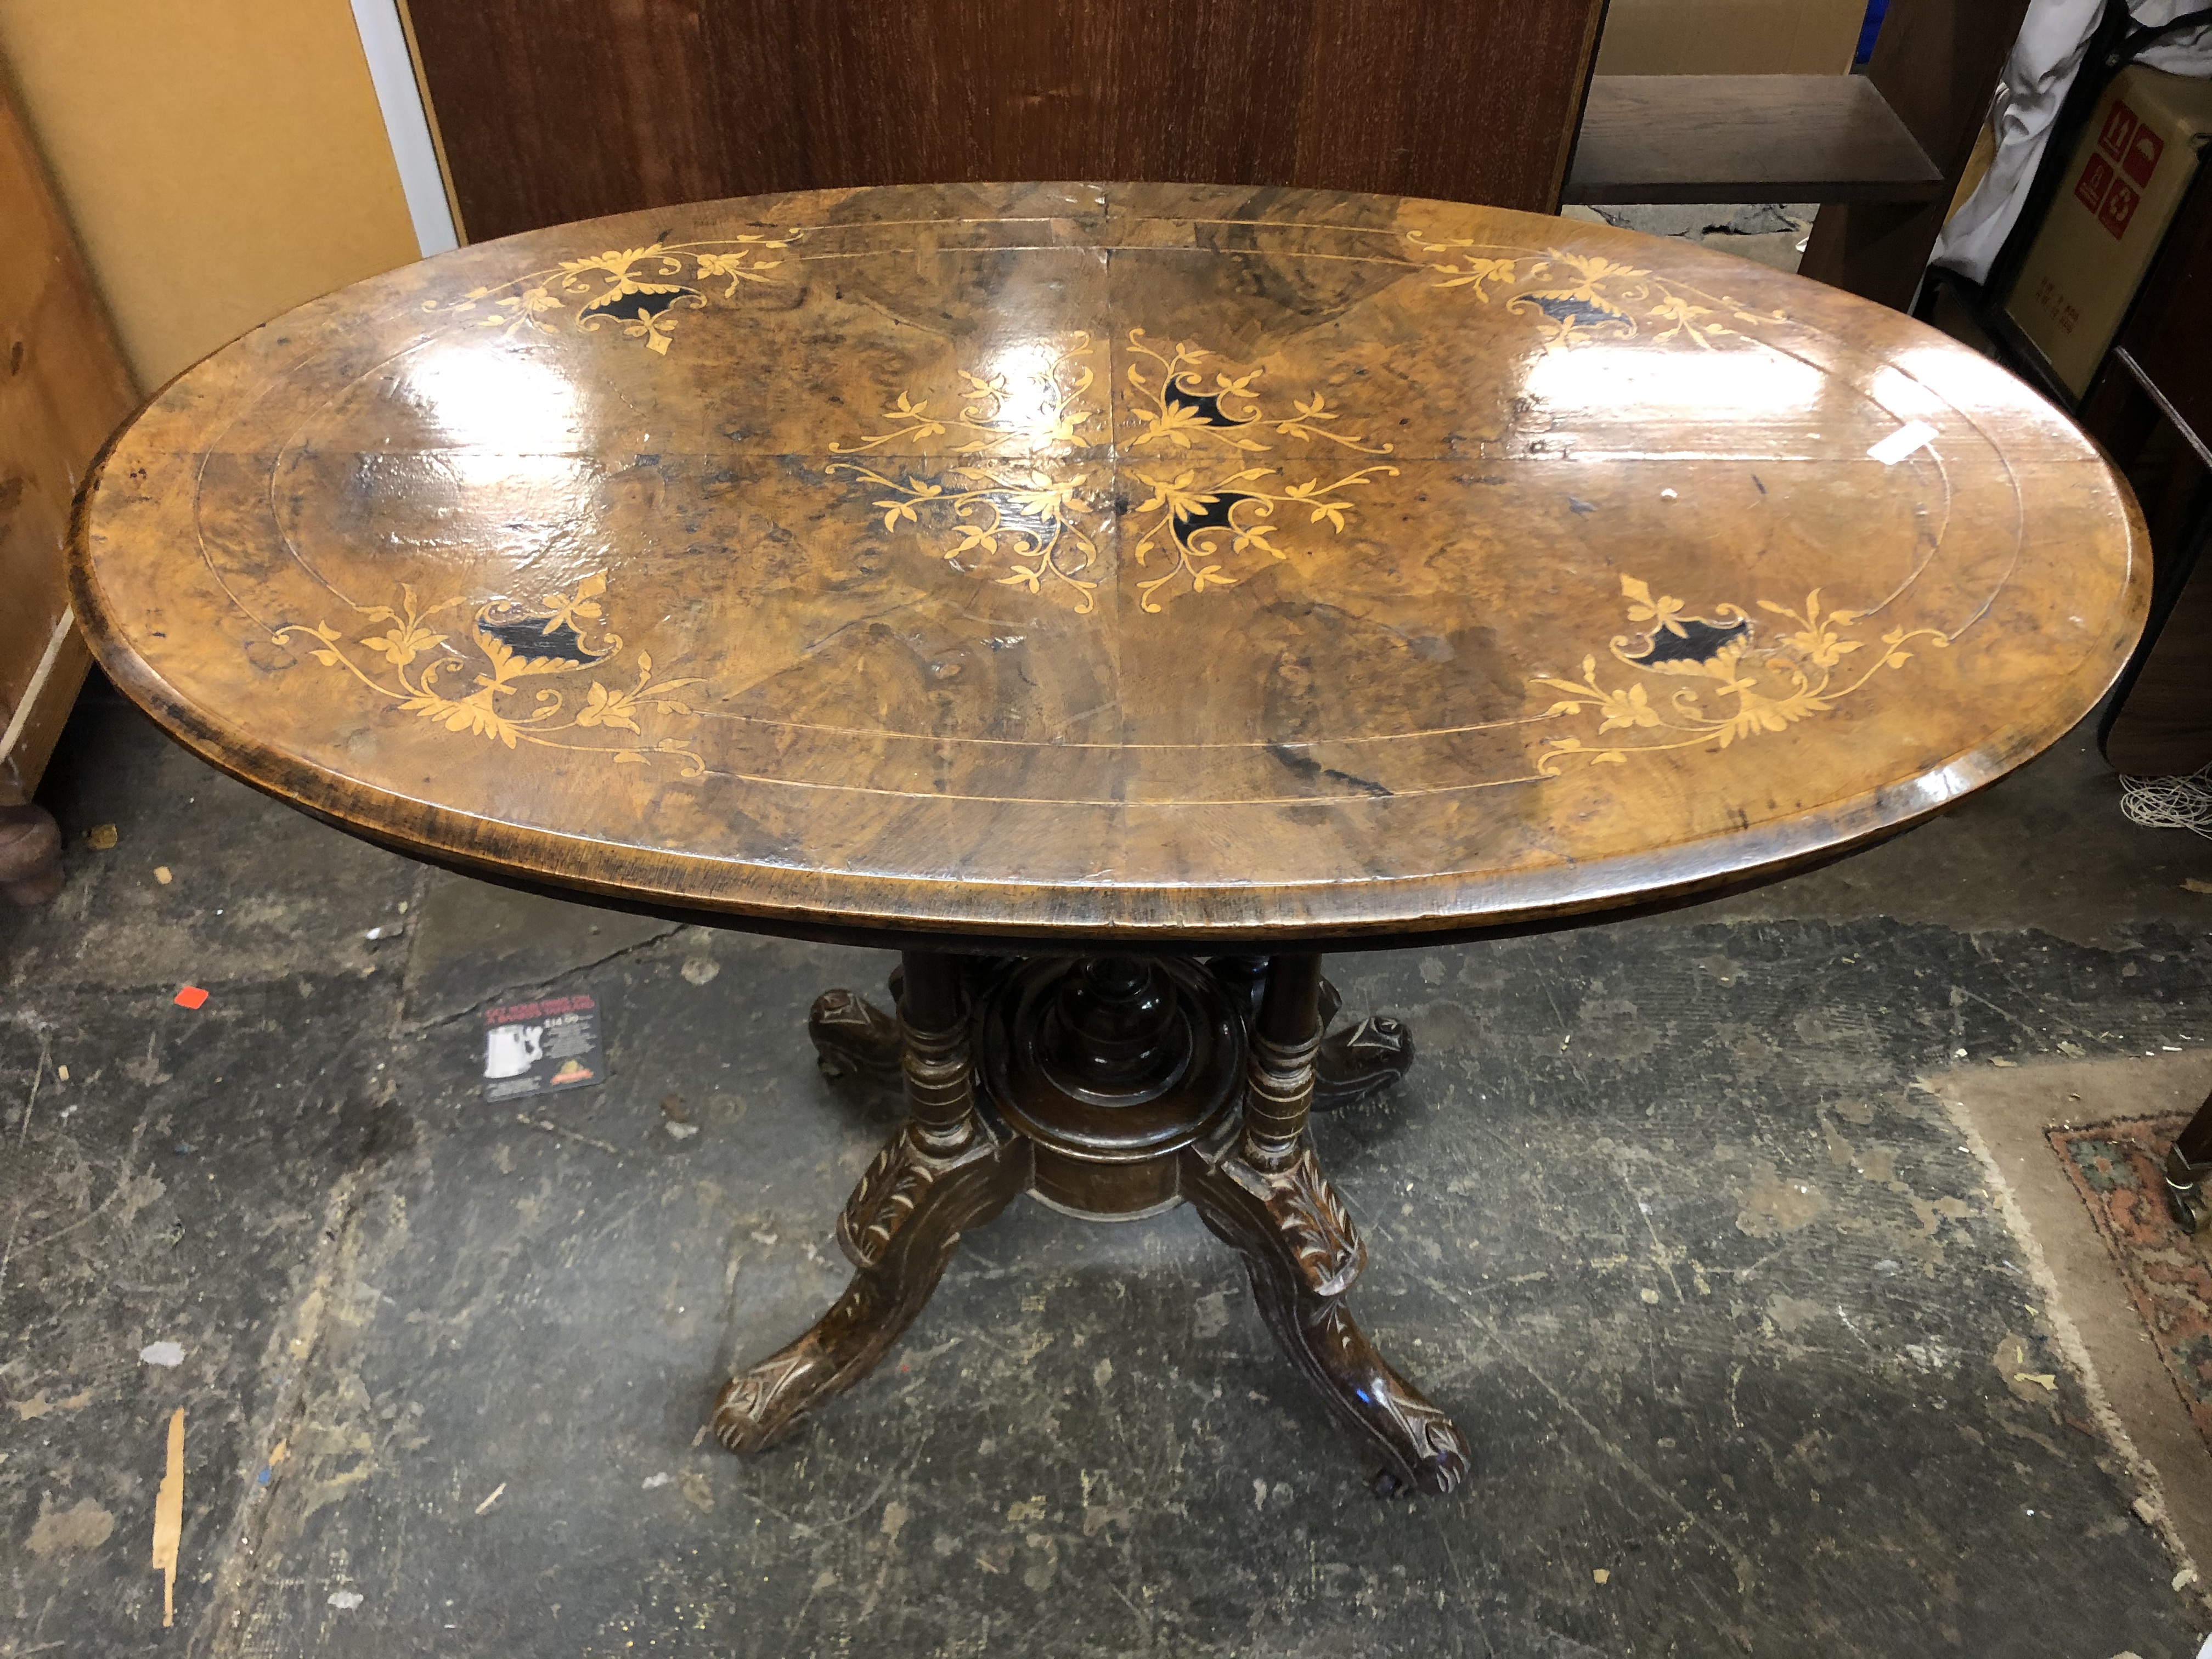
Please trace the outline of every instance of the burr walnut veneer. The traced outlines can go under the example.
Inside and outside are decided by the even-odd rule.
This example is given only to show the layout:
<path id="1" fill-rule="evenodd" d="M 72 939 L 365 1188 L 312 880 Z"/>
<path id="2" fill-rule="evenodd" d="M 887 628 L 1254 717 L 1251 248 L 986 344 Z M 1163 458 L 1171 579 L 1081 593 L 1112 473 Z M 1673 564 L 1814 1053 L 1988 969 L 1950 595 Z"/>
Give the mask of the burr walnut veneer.
<path id="1" fill-rule="evenodd" d="M 1604 227 L 1426 201 L 1269 190 L 1061 185 L 830 191 L 660 210 L 479 245 L 349 289 L 259 328 L 170 385 L 112 444 L 80 503 L 73 575 L 79 613 L 108 672 L 183 742 L 228 771 L 359 834 L 476 872 L 704 921 L 900 944 L 897 1017 L 831 992 L 812 1021 L 824 1068 L 904 1088 L 912 1115 L 841 1221 L 854 1285 L 812 1332 L 725 1389 L 714 1425 L 734 1449 L 763 1445 L 876 1361 L 925 1300 L 959 1235 L 1023 1191 L 1079 1213 L 1125 1217 L 1185 1200 L 1246 1256 L 1260 1305 L 1296 1363 L 1383 1458 L 1388 1482 L 1448 1490 L 1466 1467 L 1458 1431 L 1375 1355 L 1344 1310 L 1362 1247 L 1305 1142 L 1306 1113 L 1392 1083 L 1412 1056 L 1403 1029 L 1371 1018 L 1331 1034 L 1322 948 L 1543 926 L 1766 878 L 1911 825 L 2033 756 L 2093 706 L 2136 637 L 2145 593 L 2141 528 L 2128 493 L 2070 422 L 2014 380 L 1927 327 L 1808 281 Z"/>

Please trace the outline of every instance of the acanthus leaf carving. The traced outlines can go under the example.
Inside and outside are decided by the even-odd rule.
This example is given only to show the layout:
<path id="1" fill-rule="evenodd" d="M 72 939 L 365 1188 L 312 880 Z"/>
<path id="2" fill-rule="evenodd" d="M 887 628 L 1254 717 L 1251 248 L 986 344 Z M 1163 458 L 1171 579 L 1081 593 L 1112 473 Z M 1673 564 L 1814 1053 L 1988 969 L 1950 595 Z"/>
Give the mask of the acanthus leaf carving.
<path id="1" fill-rule="evenodd" d="M 946 1166 L 916 1146 L 910 1125 L 878 1153 L 848 1200 L 838 1224 L 839 1235 L 848 1256 L 860 1269 L 872 1268 L 880 1263 L 901 1226 L 917 1207 Z"/>
<path id="2" fill-rule="evenodd" d="M 1286 1169 L 1261 1171 L 1240 1159 L 1231 1159 L 1227 1167 L 1231 1176 L 1262 1202 L 1275 1229 L 1289 1248 L 1302 1279 L 1315 1295 L 1333 1297 L 1348 1291 L 1364 1264 L 1364 1247 L 1350 1214 L 1322 1170 L 1311 1150 L 1306 1148 Z"/>

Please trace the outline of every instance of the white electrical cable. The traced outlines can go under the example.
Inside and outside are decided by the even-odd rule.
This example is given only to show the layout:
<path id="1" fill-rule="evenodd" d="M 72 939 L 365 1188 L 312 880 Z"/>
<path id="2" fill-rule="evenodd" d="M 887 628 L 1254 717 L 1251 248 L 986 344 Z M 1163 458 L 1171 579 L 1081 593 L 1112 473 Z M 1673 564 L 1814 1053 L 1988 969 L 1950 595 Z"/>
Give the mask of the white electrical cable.
<path id="1" fill-rule="evenodd" d="M 2147 828 L 2188 830 L 2212 840 L 2212 765 L 2185 777 L 2121 777 L 2121 812 L 2133 823 Z"/>

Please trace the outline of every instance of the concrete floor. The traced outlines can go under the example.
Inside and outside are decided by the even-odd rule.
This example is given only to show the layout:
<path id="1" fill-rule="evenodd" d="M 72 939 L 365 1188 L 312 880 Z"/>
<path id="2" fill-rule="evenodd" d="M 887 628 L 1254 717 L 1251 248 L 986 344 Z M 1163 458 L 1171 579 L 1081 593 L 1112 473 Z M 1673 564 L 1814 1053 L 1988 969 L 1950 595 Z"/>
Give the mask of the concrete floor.
<path id="1" fill-rule="evenodd" d="M 0 920 L 0 1654 L 902 1655 L 1997 1655 L 2185 1659 L 2212 1619 L 2182 1567 L 2083 1351 L 2054 1327 L 2039 1253 L 1944 1094 L 1946 1076 L 2127 1066 L 2201 1038 L 2212 958 L 2212 847 L 2127 826 L 2083 738 L 1918 832 L 1830 870 L 1704 909 L 1528 940 L 1336 958 L 1348 1004 L 1403 1012 L 1422 1048 L 1407 1088 L 1316 1134 L 1373 1256 L 1354 1304 L 1380 1341 L 1470 1432 L 1480 1468 L 1452 1499 L 1377 1501 L 1365 1465 L 1274 1355 L 1232 1260 L 1187 1213 L 1109 1229 L 1023 1205 L 968 1240 L 934 1300 L 886 1366 L 789 1445 L 741 1464 L 696 1436 L 719 1375 L 793 1335 L 842 1283 L 830 1222 L 888 1122 L 817 1077 L 800 1026 L 819 988 L 881 985 L 884 956 L 683 929 L 506 894 L 376 852 L 214 775 L 98 690 L 81 707 L 45 796 L 70 833 L 70 887 L 48 909 Z M 478 1099 L 479 1008 L 530 988 L 590 988 L 605 1007 L 611 1080 L 519 1117 Z M 169 1421 L 186 1416 L 173 1632 L 148 1561 Z M 213 994 L 197 1012 L 170 1000 L 187 981 Z"/>
<path id="2" fill-rule="evenodd" d="M 1615 204 L 1601 207 L 1567 206 L 1561 216 L 1691 241 L 1785 271 L 1796 271 L 1818 209 L 1814 204 Z"/>

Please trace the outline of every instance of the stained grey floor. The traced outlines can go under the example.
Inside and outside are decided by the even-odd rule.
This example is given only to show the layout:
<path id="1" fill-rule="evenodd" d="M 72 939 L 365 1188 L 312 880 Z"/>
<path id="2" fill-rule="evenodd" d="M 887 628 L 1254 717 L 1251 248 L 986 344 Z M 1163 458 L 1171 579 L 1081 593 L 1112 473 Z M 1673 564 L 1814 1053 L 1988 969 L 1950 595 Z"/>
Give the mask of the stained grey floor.
<path id="1" fill-rule="evenodd" d="M 1782 270 L 1796 272 L 1818 210 L 1816 204 L 1608 204 L 1602 207 L 1570 206 L 1562 210 L 1562 216 L 1610 224 L 1650 234 L 1685 240 Z"/>
<path id="2" fill-rule="evenodd" d="M 819 988 L 881 983 L 888 957 L 661 925 L 515 897 L 375 852 L 216 777 L 107 696 L 82 708 L 47 793 L 71 834 L 70 889 L 53 908 L 0 923 L 0 1654 L 1128 1655 L 2194 1654 L 2202 1626 L 2047 1330 L 1978 1164 L 1917 1076 L 1936 1066 L 2183 1046 L 2203 1030 L 2212 916 L 2202 842 L 2128 829 L 2081 738 L 1978 802 L 1862 859 L 1726 905 L 1535 939 L 1336 959 L 1349 1003 L 1405 1013 L 1423 1049 L 1409 1087 L 1317 1134 L 1373 1255 L 1355 1304 L 1380 1341 L 1471 1433 L 1481 1468 L 1453 1499 L 1377 1501 L 1367 1468 L 1273 1355 L 1233 1261 L 1187 1214 L 1109 1229 L 1024 1205 L 975 1236 L 893 1360 L 791 1445 L 741 1464 L 696 1437 L 718 1374 L 794 1334 L 842 1284 L 829 1223 L 887 1123 L 817 1077 L 799 1028 Z M 611 1080 L 522 1121 L 476 1097 L 479 1007 L 534 986 L 588 987 L 605 1006 Z M 185 1522 L 170 1632 L 149 1547 L 168 1419 L 187 1414 Z M 213 993 L 196 1013 L 169 1000 L 185 981 Z"/>

